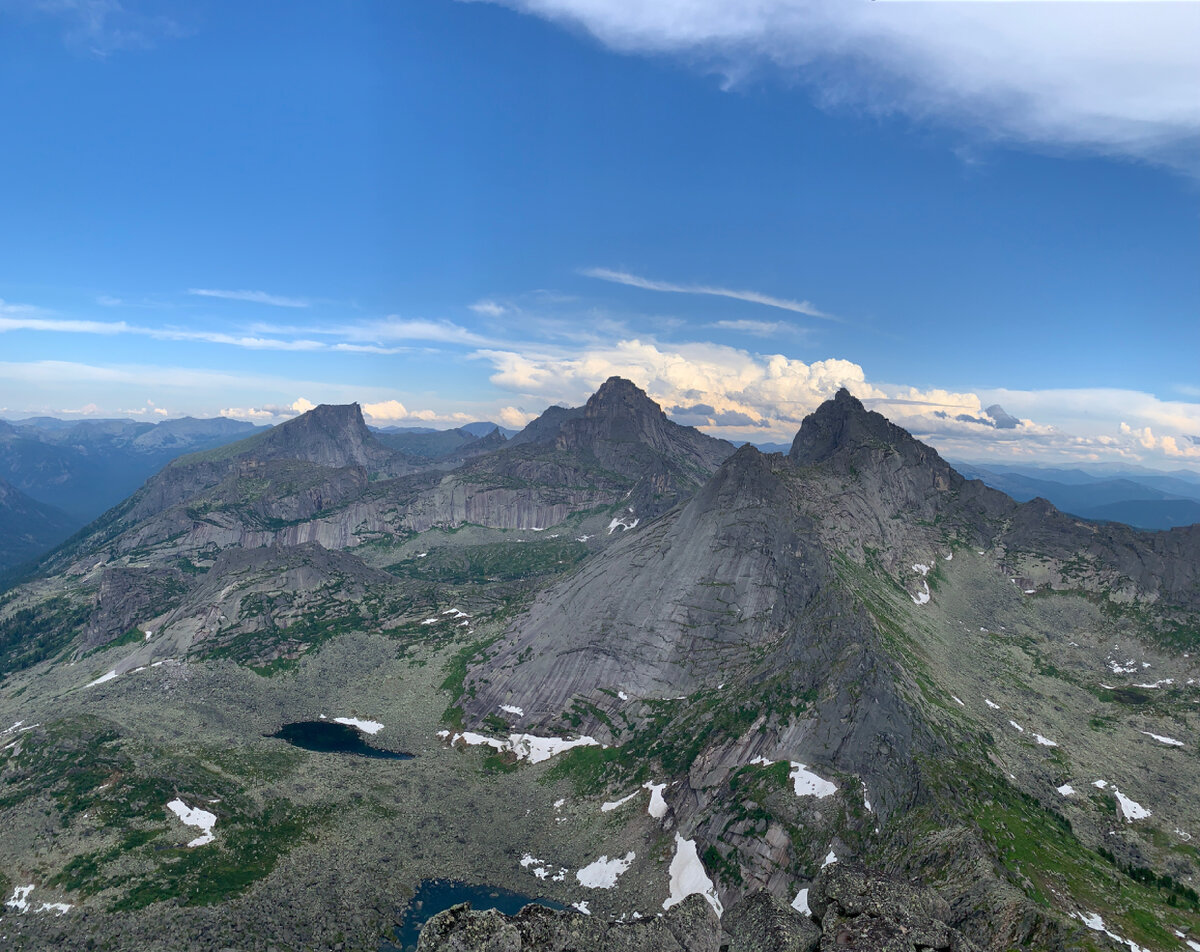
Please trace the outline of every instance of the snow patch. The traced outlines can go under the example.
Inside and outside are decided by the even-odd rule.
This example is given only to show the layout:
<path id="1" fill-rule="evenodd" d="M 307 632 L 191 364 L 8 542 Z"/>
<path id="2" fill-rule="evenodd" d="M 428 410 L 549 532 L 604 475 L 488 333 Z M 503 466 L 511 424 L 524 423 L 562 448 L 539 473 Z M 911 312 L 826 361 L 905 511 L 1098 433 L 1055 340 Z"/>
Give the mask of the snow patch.
<path id="1" fill-rule="evenodd" d="M 985 703 L 989 708 L 994 709 L 1000 709 L 1000 706 L 989 699 L 985 698 Z"/>
<path id="2" fill-rule="evenodd" d="M 650 801 L 648 807 L 648 813 L 652 818 L 660 820 L 664 818 L 667 812 L 668 806 L 663 796 L 663 792 L 668 784 L 666 782 L 657 784 L 650 782 L 646 782 L 642 786 L 650 791 Z"/>
<path id="3" fill-rule="evenodd" d="M 952 699 L 961 706 L 965 706 L 964 702 L 961 699 L 954 695 L 951 695 Z"/>
<path id="4" fill-rule="evenodd" d="M 1170 685 L 1175 683 L 1175 680 L 1171 678 L 1167 678 L 1152 683 L 1136 684 L 1133 686 L 1140 688 L 1151 689 L 1155 689 L 1159 688 L 1163 685 Z"/>
<path id="5" fill-rule="evenodd" d="M 118 676 L 116 670 L 112 670 L 88 683 L 85 687 L 89 687 L 105 683 L 114 679 Z"/>
<path id="6" fill-rule="evenodd" d="M 1184 742 L 1178 740 L 1173 738 L 1144 731 L 1138 731 L 1143 734 L 1144 734 L 1165 745 L 1174 746 L 1185 746 Z"/>
<path id="7" fill-rule="evenodd" d="M 490 737 L 479 733 L 467 732 L 456 733 L 451 736 L 443 730 L 438 736 L 443 737 L 450 736 L 449 742 L 453 747 L 460 739 L 469 746 L 488 745 L 501 752 L 511 751 L 519 761 L 526 759 L 535 764 L 549 759 L 559 753 L 580 746 L 607 746 L 600 744 L 594 737 L 586 736 L 571 740 L 553 737 L 540 737 L 525 733 L 513 733 L 506 739 Z"/>
<path id="8" fill-rule="evenodd" d="M 1016 721 L 1010 719 L 1009 723 L 1013 727 L 1019 732 L 1024 732 L 1024 728 L 1019 725 Z"/>
<path id="9" fill-rule="evenodd" d="M 557 882 L 565 881 L 567 870 L 559 866 L 556 871 L 551 865 L 529 853 L 525 853 L 520 861 L 522 867 L 528 869 L 540 880 L 549 880 Z"/>
<path id="10" fill-rule="evenodd" d="M 609 859 L 605 854 L 593 862 L 577 871 L 576 877 L 580 884 L 586 888 L 595 888 L 610 889 L 615 887 L 618 877 L 629 868 L 635 858 L 635 853 L 631 850 L 623 857 L 616 857 Z"/>
<path id="11" fill-rule="evenodd" d="M 919 605 L 927 604 L 930 600 L 931 596 L 927 580 L 926 582 L 923 582 L 923 591 L 911 596 L 913 603 Z"/>
<path id="12" fill-rule="evenodd" d="M 1143 807 L 1139 804 L 1124 795 L 1114 786 L 1113 790 L 1114 794 L 1117 799 L 1122 814 L 1127 822 L 1131 823 L 1135 820 L 1139 819 L 1143 819 L 1151 816 L 1151 811 Z"/>
<path id="13" fill-rule="evenodd" d="M 514 705 L 501 704 L 500 709 L 505 712 L 516 715 L 520 717 L 524 716 L 524 712 L 522 708 Z"/>
<path id="14" fill-rule="evenodd" d="M 6 906 L 15 909 L 19 912 L 27 912 L 29 908 L 28 897 L 35 887 L 33 884 L 26 886 L 21 886 L 15 887 L 12 897 L 6 901 Z"/>
<path id="15" fill-rule="evenodd" d="M 169 802 L 167 806 L 185 825 L 194 826 L 202 831 L 201 835 L 187 843 L 188 848 L 192 848 L 204 845 L 214 841 L 215 837 L 212 830 L 217 818 L 214 814 L 199 808 L 188 807 L 185 802 L 178 798 Z"/>
<path id="16" fill-rule="evenodd" d="M 791 763 L 792 770 L 788 777 L 793 781 L 795 794 L 799 796 L 811 795 L 820 798 L 827 797 L 837 792 L 837 786 L 831 782 L 821 778 L 807 769 L 805 764 L 793 761 Z"/>
<path id="17" fill-rule="evenodd" d="M 1057 743 L 1047 738 L 1040 734 L 1035 734 L 1035 740 L 1040 745 L 1050 747 L 1058 747 Z"/>
<path id="18" fill-rule="evenodd" d="M 369 720 L 361 720 L 356 718 L 340 717 L 335 717 L 334 722 L 356 728 L 367 734 L 373 734 L 377 733 L 385 727 L 382 723 Z"/>
<path id="19" fill-rule="evenodd" d="M 591 915 L 588 901 L 580 901 L 572 904 L 573 908 L 586 915 Z"/>
<path id="20" fill-rule="evenodd" d="M 602 812 L 611 812 L 637 796 L 640 791 L 636 791 L 616 801 L 607 802 L 603 803 L 601 808 Z"/>
<path id="21" fill-rule="evenodd" d="M 930 570 L 930 566 L 922 563 L 917 563 L 912 565 L 912 570 L 919 573 L 923 576 L 926 576 Z"/>
<path id="22" fill-rule="evenodd" d="M 808 901 L 809 887 L 799 890 L 791 905 L 796 911 L 802 914 L 811 916 L 811 909 L 809 908 Z"/>
<path id="23" fill-rule="evenodd" d="M 669 868 L 669 898 L 663 901 L 662 909 L 669 909 L 690 895 L 699 893 L 709 902 L 719 916 L 723 914 L 723 907 L 716 893 L 714 885 L 698 856 L 695 840 L 686 840 L 676 831 L 675 836 L 676 850 Z"/>
<path id="24" fill-rule="evenodd" d="M 838 862 L 838 858 L 833 850 L 831 849 L 822 863 L 821 868 L 823 869 L 830 865 Z"/>
<path id="25" fill-rule="evenodd" d="M 1064 784 L 1056 788 L 1056 789 L 1059 794 L 1065 797 L 1072 796 L 1075 792 L 1074 788 L 1069 784 Z"/>
<path id="26" fill-rule="evenodd" d="M 1092 785 L 1100 789 L 1105 789 L 1107 786 L 1107 782 L 1103 780 L 1095 780 Z"/>
<path id="27" fill-rule="evenodd" d="M 619 689 L 617 693 L 619 699 L 623 701 L 629 701 L 629 696 L 623 691 Z"/>
<path id="28" fill-rule="evenodd" d="M 631 530 L 637 526 L 640 520 L 636 517 L 630 522 L 626 522 L 614 516 L 607 528 L 610 535 L 618 528 L 625 530 Z"/>

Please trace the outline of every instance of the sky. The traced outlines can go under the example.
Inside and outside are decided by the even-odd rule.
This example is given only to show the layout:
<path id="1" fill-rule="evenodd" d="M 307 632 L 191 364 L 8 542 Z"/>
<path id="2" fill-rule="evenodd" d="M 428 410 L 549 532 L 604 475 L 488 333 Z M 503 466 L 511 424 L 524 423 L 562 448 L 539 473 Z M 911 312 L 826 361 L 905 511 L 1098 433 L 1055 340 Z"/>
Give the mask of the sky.
<path id="1" fill-rule="evenodd" d="M 449 427 L 484 418 L 517 428 L 552 404 L 579 405 L 612 373 L 632 378 L 676 420 L 738 442 L 789 442 L 804 416 L 843 387 L 952 458 L 1011 462 L 1111 462 L 1200 471 L 1200 56 L 1200 2 L 903 0 L 505 0 L 501 2 L 317 0 L 0 0 L 0 417 L 163 419 L 192 414 L 277 423 L 318 403 L 359 402 L 372 425 Z"/>

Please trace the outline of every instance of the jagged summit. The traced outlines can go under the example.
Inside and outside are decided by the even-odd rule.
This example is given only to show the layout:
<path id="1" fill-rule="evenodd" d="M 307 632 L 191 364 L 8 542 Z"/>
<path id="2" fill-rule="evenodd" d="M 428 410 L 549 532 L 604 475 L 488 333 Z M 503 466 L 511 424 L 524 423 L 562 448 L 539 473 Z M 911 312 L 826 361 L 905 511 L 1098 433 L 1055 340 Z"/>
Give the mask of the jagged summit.
<path id="1" fill-rule="evenodd" d="M 595 416 L 607 413 L 615 413 L 633 416 L 645 414 L 653 417 L 662 415 L 661 408 L 639 387 L 630 380 L 615 375 L 608 378 L 588 400 L 585 409 L 588 416 Z"/>
<path id="2" fill-rule="evenodd" d="M 788 455 L 793 462 L 802 465 L 816 464 L 838 456 L 852 455 L 866 448 L 878 448 L 889 446 L 909 457 L 919 456 L 940 459 L 935 451 L 916 440 L 905 430 L 887 420 L 882 414 L 869 410 L 843 387 L 833 398 L 824 402 L 803 421 Z"/>
<path id="3" fill-rule="evenodd" d="M 339 468 L 348 466 L 377 467 L 395 455 L 380 443 L 364 423 L 359 403 L 344 405 L 321 405 L 266 432 L 248 448 L 247 456 L 259 459 L 293 458 L 332 468 Z"/>

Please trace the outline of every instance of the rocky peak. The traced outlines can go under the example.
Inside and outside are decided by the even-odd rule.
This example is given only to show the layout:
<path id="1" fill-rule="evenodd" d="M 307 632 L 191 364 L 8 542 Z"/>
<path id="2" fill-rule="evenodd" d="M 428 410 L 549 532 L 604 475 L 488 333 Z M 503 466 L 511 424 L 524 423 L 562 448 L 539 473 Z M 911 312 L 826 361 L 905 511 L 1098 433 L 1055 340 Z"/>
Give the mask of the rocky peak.
<path id="1" fill-rule="evenodd" d="M 294 458 L 333 468 L 352 466 L 374 467 L 391 458 L 393 454 L 375 439 L 364 422 L 360 406 L 356 403 L 345 405 L 321 405 L 268 431 L 250 455 L 260 459 Z"/>
<path id="2" fill-rule="evenodd" d="M 661 409 L 642 389 L 627 379 L 617 376 L 612 376 L 606 380 L 587 402 L 585 409 L 586 415 L 592 418 L 612 414 L 635 417 L 644 416 L 655 418 L 663 416 Z"/>
<path id="3" fill-rule="evenodd" d="M 877 412 L 867 410 L 860 401 L 843 388 L 804 419 L 788 455 L 792 462 L 802 466 L 824 464 L 835 471 L 844 473 L 869 469 L 914 469 L 924 471 L 925 478 L 918 481 L 937 489 L 957 488 L 964 480 L 931 447 L 921 442 Z"/>

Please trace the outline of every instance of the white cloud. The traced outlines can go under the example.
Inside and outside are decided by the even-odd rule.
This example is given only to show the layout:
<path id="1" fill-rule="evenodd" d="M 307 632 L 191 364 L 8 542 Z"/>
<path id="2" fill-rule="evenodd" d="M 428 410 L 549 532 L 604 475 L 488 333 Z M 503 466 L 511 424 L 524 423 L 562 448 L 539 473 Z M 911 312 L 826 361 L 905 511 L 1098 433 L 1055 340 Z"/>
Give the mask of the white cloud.
<path id="1" fill-rule="evenodd" d="M 479 314 L 490 317 L 499 317 L 509 312 L 509 308 L 494 301 L 489 299 L 484 299 L 467 306 L 473 311 Z"/>
<path id="2" fill-rule="evenodd" d="M 505 406 L 495 413 L 496 422 L 509 429 L 521 429 L 539 415 L 511 406 Z"/>
<path id="3" fill-rule="evenodd" d="M 733 440 L 790 442 L 804 416 L 843 387 L 905 429 L 953 458 L 1075 461 L 1110 460 L 1163 464 L 1200 457 L 1200 447 L 1183 437 L 1200 432 L 1200 404 L 1166 401 L 1138 391 L 1095 390 L 999 391 L 966 392 L 936 388 L 925 389 L 868 380 L 863 367 L 847 360 L 829 359 L 808 363 L 776 354 L 759 354 L 712 343 L 665 345 L 649 340 L 628 339 L 605 347 L 540 353 L 488 350 L 476 354 L 493 365 L 492 383 L 542 403 L 580 404 L 614 373 L 634 381 L 681 422 Z M 984 408 L 998 403 L 1019 418 L 1017 426 L 997 428 Z"/>
<path id="4" fill-rule="evenodd" d="M 714 322 L 711 326 L 718 329 L 748 334 L 761 337 L 774 337 L 784 335 L 792 335 L 803 333 L 804 329 L 782 322 L 769 322 L 744 319 L 737 320 L 721 320 Z"/>
<path id="5" fill-rule="evenodd" d="M 0 299 L 0 315 L 5 314 L 13 314 L 20 315 L 37 313 L 41 310 L 31 305 L 21 304 L 15 304 L 7 302 L 3 299 Z"/>
<path id="6" fill-rule="evenodd" d="M 191 288 L 186 292 L 190 295 L 262 304 L 278 307 L 295 308 L 305 308 L 309 306 L 307 299 L 281 296 L 258 290 L 228 290 Z"/>
<path id="7" fill-rule="evenodd" d="M 839 319 L 817 309 L 808 301 L 799 301 L 775 297 L 751 290 L 735 290 L 714 286 L 694 284 L 680 284 L 648 279 L 626 272 L 603 268 L 587 268 L 580 271 L 586 276 L 642 289 L 662 292 L 717 296 L 769 306 L 827 320 Z"/>
<path id="8" fill-rule="evenodd" d="M 1200 56 L 1200 3 L 877 3 L 866 0 L 759 0 L 753 3 L 701 0 L 495 0 L 516 9 L 585 28 L 604 43 L 621 51 L 679 54 L 723 74 L 727 86 L 765 66 L 777 67 L 815 87 L 819 101 L 832 108 L 864 106 L 878 112 L 902 111 L 919 119 L 937 118 L 966 126 L 987 137 L 1053 146 L 1084 147 L 1105 153 L 1146 158 L 1200 172 Z"/>
<path id="9" fill-rule="evenodd" d="M 493 341 L 466 328 L 447 321 L 436 321 L 424 319 L 406 319 L 391 315 L 383 319 L 340 328 L 345 336 L 353 340 L 415 340 L 474 346 L 489 346 Z"/>
<path id="10" fill-rule="evenodd" d="M 83 320 L 0 316 L 0 332 L 24 330 L 65 333 L 83 333 L 109 335 L 136 332 L 134 328 L 124 322 L 110 322 Z M 14 308 L 12 312 L 0 307 L 0 314 L 18 313 Z"/>
<path id="11" fill-rule="evenodd" d="M 361 407 L 364 413 L 374 419 L 391 421 L 407 419 L 410 413 L 402 402 L 394 399 L 373 403 L 365 404 Z"/>
<path id="12" fill-rule="evenodd" d="M 304 413 L 316 408 L 315 404 L 303 397 L 300 397 L 289 406 L 291 410 L 298 414 Z"/>
<path id="13" fill-rule="evenodd" d="M 225 408 L 218 411 L 221 417 L 261 423 L 266 422 L 274 422 L 277 414 L 271 410 L 255 408 Z"/>

